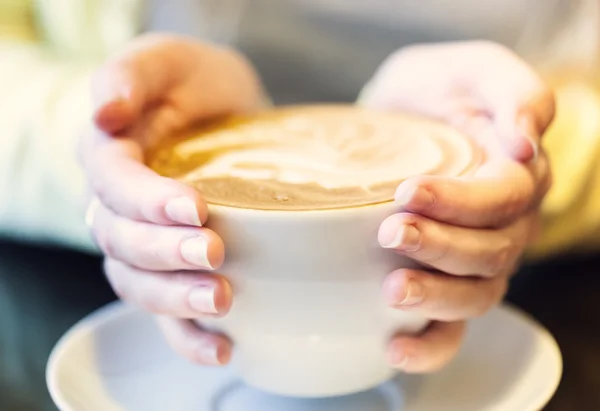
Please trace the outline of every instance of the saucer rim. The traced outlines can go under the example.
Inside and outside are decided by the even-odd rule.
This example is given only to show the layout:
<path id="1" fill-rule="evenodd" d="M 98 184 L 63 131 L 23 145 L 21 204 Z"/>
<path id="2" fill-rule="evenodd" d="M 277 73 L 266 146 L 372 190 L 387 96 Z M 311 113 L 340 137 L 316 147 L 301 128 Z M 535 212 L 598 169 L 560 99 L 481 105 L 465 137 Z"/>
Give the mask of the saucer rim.
<path id="1" fill-rule="evenodd" d="M 71 326 L 56 343 L 49 356 L 45 372 L 46 383 L 50 395 L 55 404 L 60 411 L 76 411 L 65 397 L 58 386 L 57 370 L 60 361 L 72 343 L 72 337 L 82 331 L 84 325 L 89 330 L 96 329 L 116 318 L 140 311 L 139 309 L 121 301 L 116 300 L 94 311 Z M 503 303 L 494 309 L 504 311 L 510 315 L 524 321 L 536 330 L 539 336 L 547 341 L 551 350 L 556 370 L 553 381 L 549 383 L 548 388 L 537 395 L 532 395 L 530 407 L 522 411 L 538 411 L 548 404 L 555 394 L 562 380 L 564 369 L 562 353 L 559 345 L 555 338 L 544 325 L 537 321 L 534 317 L 509 303 Z M 485 316 L 478 320 L 485 321 Z"/>

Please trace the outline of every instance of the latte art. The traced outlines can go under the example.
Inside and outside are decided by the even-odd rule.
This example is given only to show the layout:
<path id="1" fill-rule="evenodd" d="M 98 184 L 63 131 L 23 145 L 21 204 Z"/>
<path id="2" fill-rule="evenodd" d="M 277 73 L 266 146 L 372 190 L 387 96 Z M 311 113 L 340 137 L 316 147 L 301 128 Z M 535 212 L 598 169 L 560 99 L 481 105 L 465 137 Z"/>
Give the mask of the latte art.
<path id="1" fill-rule="evenodd" d="M 154 154 L 149 164 L 161 174 L 176 178 L 200 189 L 207 201 L 224 205 L 264 209 L 318 209 L 365 205 L 391 200 L 398 184 L 410 176 L 429 174 L 434 175 L 457 176 L 469 171 L 476 156 L 475 148 L 468 139 L 444 125 L 412 116 L 372 111 L 351 106 L 305 106 L 279 109 L 244 118 L 229 119 L 197 131 L 193 137 L 179 141 L 168 147 L 160 147 Z"/>

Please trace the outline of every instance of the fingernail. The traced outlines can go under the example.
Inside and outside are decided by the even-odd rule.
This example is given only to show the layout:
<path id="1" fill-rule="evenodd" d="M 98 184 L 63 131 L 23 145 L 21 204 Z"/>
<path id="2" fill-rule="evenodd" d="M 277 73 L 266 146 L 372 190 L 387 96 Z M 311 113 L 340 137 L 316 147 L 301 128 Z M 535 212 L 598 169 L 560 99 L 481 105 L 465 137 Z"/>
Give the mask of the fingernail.
<path id="1" fill-rule="evenodd" d="M 380 245 L 384 248 L 395 249 L 401 251 L 412 252 L 417 251 L 420 247 L 421 238 L 419 230 L 415 226 L 404 224 L 394 217 L 390 217 L 382 223 L 379 231 L 378 238 Z"/>
<path id="2" fill-rule="evenodd" d="M 218 314 L 215 302 L 215 291 L 213 287 L 203 286 L 198 286 L 191 291 L 189 295 L 188 300 L 190 305 L 194 310 L 204 314 Z"/>
<path id="3" fill-rule="evenodd" d="M 410 357 L 397 350 L 393 350 L 389 355 L 389 361 L 394 368 L 402 370 L 405 369 L 410 359 Z"/>
<path id="4" fill-rule="evenodd" d="M 190 263 L 201 268 L 213 269 L 208 257 L 208 243 L 206 239 L 202 237 L 195 237 L 184 240 L 181 245 L 180 250 L 183 258 Z"/>
<path id="5" fill-rule="evenodd" d="M 406 188 L 401 185 L 398 188 L 395 195 L 396 204 L 407 209 L 417 211 L 426 211 L 431 209 L 434 207 L 435 203 L 433 195 L 430 191 L 422 187 L 414 186 Z"/>
<path id="6" fill-rule="evenodd" d="M 220 358 L 218 346 L 215 344 L 203 344 L 198 347 L 197 352 L 198 358 L 200 363 L 207 365 L 222 365 Z"/>
<path id="7" fill-rule="evenodd" d="M 97 126 L 107 133 L 116 133 L 121 131 L 129 125 L 130 118 L 129 105 L 125 100 L 119 99 L 113 100 L 100 105 L 95 114 L 94 119 Z"/>
<path id="8" fill-rule="evenodd" d="M 529 162 L 534 164 L 537 160 L 539 153 L 539 147 L 536 140 L 532 137 L 528 135 L 523 136 L 527 140 L 531 147 L 533 153 L 531 158 Z"/>
<path id="9" fill-rule="evenodd" d="M 424 290 L 421 284 L 413 280 L 409 280 L 406 286 L 406 294 L 403 300 L 398 303 L 399 306 L 409 306 L 417 304 L 423 301 L 424 295 Z"/>
<path id="10" fill-rule="evenodd" d="M 198 210 L 194 201 L 186 197 L 179 197 L 169 201 L 165 207 L 165 212 L 167 216 L 171 221 L 185 225 L 200 226 L 202 225 L 199 217 Z"/>

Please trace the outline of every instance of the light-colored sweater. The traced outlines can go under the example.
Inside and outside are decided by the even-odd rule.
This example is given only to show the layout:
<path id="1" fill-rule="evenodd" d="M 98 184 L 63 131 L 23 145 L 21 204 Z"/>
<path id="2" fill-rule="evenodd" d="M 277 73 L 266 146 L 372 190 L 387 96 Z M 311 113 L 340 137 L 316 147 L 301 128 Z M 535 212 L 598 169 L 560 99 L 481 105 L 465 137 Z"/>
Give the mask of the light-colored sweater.
<path id="1" fill-rule="evenodd" d="M 395 49 L 413 43 L 487 38 L 508 45 L 529 60 L 554 74 L 572 66 L 579 70 L 558 77 L 566 81 L 559 86 L 559 112 L 556 124 L 544 140 L 554 166 L 555 184 L 543 207 L 544 231 L 541 241 L 531 249 L 536 256 L 567 250 L 595 249 L 600 243 L 600 121 L 600 100 L 594 70 L 589 70 L 597 61 L 600 19 L 597 0 L 370 0 L 97 0 L 0 0 L 0 234 L 30 240 L 54 242 L 82 249 L 94 250 L 83 221 L 84 177 L 74 157 L 75 143 L 91 112 L 88 90 L 90 74 L 105 58 L 144 30 L 164 30 L 180 32 L 206 39 L 231 43 L 249 56 L 256 65 L 276 103 L 308 101 L 352 101 L 383 59 Z"/>

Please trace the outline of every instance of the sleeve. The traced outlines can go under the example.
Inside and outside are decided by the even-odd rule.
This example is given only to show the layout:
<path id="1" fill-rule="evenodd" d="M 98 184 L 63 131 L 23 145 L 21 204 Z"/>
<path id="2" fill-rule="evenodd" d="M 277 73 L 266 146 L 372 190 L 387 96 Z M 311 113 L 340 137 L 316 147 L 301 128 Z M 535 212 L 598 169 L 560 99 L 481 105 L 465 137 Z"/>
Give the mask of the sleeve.
<path id="1" fill-rule="evenodd" d="M 0 236 L 15 239 L 63 245 L 90 251 L 96 251 L 84 223 L 85 180 L 75 155 L 76 145 L 81 132 L 91 120 L 92 107 L 89 92 L 89 83 L 92 72 L 105 55 L 130 39 L 137 30 L 135 16 L 140 0 L 38 0 L 36 14 L 38 41 L 6 35 L 8 27 L 11 33 L 30 32 L 21 28 L 25 21 L 5 15 L 0 25 Z M 16 4 L 26 1 L 8 0 Z"/>
<path id="2" fill-rule="evenodd" d="M 537 242 L 532 246 L 529 256 L 533 260 L 557 254 L 591 252 L 600 250 L 600 97 L 599 88 L 584 78 L 575 78 L 556 85 L 557 114 L 554 122 L 544 137 L 543 144 L 549 158 L 553 175 L 553 185 L 542 206 L 542 231 Z"/>
<path id="3" fill-rule="evenodd" d="M 565 7 L 555 12 L 557 18 L 548 26 L 553 35 L 532 41 L 530 51 L 537 47 L 538 53 L 521 53 L 531 56 L 530 60 L 554 88 L 557 105 L 556 117 L 553 124 L 545 135 L 542 143 L 550 160 L 553 176 L 553 185 L 542 206 L 542 233 L 530 249 L 529 259 L 545 258 L 553 255 L 596 252 L 600 250 L 600 84 L 598 68 L 600 61 L 600 2 L 593 0 L 579 0 L 560 3 Z"/>
<path id="4" fill-rule="evenodd" d="M 19 239 L 61 243 L 75 247 L 91 248 L 91 244 L 83 223 L 82 204 L 84 183 L 82 173 L 76 161 L 75 148 L 79 134 L 90 117 L 91 105 L 88 95 L 91 67 L 53 58 L 36 46 L 0 44 L 0 155 L 0 235 Z"/>

